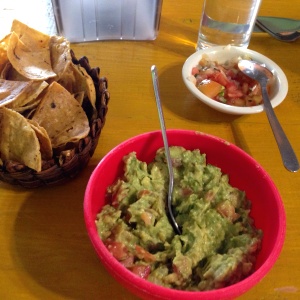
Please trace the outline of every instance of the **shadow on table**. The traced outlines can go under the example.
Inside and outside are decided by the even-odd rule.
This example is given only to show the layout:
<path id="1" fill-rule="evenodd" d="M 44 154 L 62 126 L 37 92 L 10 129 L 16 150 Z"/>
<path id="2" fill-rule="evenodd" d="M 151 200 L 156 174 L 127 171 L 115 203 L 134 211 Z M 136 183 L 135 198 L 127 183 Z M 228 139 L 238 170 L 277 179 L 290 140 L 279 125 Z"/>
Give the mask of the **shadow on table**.
<path id="1" fill-rule="evenodd" d="M 69 183 L 63 186 L 33 190 L 27 200 L 21 208 L 15 221 L 14 236 L 11 247 L 11 251 L 17 268 L 28 273 L 28 277 L 22 278 L 29 294 L 41 299 L 50 294 L 52 299 L 60 299 L 64 297 L 74 299 L 117 299 L 122 294 L 125 299 L 137 299 L 119 285 L 115 281 L 106 271 L 97 257 L 86 232 L 83 216 L 83 197 L 88 178 L 95 166 L 89 165 L 79 176 Z M 52 296 L 57 293 L 57 297 Z"/>

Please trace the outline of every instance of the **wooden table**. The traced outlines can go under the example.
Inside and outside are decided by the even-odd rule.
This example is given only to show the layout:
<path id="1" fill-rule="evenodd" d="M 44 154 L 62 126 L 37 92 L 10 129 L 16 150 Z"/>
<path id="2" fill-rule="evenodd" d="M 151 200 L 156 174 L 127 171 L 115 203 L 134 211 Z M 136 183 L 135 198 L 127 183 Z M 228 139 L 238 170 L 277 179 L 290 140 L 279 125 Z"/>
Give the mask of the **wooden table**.
<path id="1" fill-rule="evenodd" d="M 160 129 L 154 98 L 150 72 L 151 65 L 155 63 L 158 69 L 164 111 L 167 128 L 181 128 L 201 131 L 218 136 L 238 145 L 256 159 L 267 171 L 273 179 L 281 194 L 286 209 L 287 223 L 286 241 L 280 257 L 270 273 L 254 288 L 245 294 L 239 299 L 300 299 L 300 173 L 290 173 L 283 167 L 277 146 L 265 114 L 242 116 L 227 115 L 213 110 L 200 102 L 185 88 L 181 76 L 181 70 L 185 59 L 195 51 L 202 1 L 192 0 L 180 1 L 164 0 L 159 37 L 154 41 L 108 41 L 76 44 L 71 45 L 77 56 L 87 55 L 92 66 L 100 66 L 102 75 L 108 77 L 111 96 L 107 118 L 97 149 L 87 168 L 76 179 L 62 186 L 29 190 L 0 183 L 0 299 L 121 299 L 132 300 L 137 298 L 119 285 L 106 271 L 99 261 L 88 238 L 84 224 L 82 207 L 85 188 L 91 173 L 103 156 L 116 145 L 128 138 L 146 131 Z M 300 61 L 299 57 L 300 41 L 290 44 L 280 42 L 263 33 L 254 33 L 249 48 L 262 53 L 278 63 L 286 74 L 289 82 L 289 91 L 285 100 L 275 111 L 297 154 L 300 158 Z M 263 0 L 259 15 L 281 16 L 300 19 L 300 1 Z"/>

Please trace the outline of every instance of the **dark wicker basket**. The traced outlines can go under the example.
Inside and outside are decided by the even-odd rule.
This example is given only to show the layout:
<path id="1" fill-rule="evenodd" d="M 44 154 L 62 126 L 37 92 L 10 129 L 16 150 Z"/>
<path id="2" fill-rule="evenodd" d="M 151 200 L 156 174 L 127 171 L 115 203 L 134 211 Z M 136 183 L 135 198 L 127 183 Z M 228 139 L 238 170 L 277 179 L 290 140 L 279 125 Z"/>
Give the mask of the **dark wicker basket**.
<path id="1" fill-rule="evenodd" d="M 73 63 L 78 64 L 85 68 L 87 72 L 93 79 L 96 91 L 96 101 L 97 115 L 95 118 L 89 111 L 89 106 L 83 107 L 87 114 L 90 124 L 90 130 L 89 135 L 79 141 L 79 142 L 76 146 L 70 145 L 66 150 L 54 152 L 53 158 L 48 161 L 43 161 L 42 166 L 42 171 L 38 172 L 29 168 L 22 164 L 13 161 L 9 161 L 0 166 L 0 180 L 10 184 L 22 186 L 28 188 L 34 188 L 42 186 L 51 186 L 61 184 L 73 178 L 86 166 L 93 154 L 98 143 L 98 140 L 105 122 L 108 107 L 107 107 L 110 97 L 107 87 L 107 79 L 104 77 L 100 77 L 100 68 L 91 68 L 87 57 L 83 57 L 77 60 L 72 50 L 71 52 Z"/>

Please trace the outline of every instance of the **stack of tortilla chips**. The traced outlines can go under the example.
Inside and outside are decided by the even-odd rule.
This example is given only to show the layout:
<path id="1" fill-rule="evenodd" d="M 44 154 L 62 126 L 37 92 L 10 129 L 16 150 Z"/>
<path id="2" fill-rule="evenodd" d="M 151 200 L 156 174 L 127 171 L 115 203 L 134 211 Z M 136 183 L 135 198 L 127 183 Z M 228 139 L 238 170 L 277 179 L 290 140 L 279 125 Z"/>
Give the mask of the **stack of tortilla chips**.
<path id="1" fill-rule="evenodd" d="M 91 109 L 95 111 L 96 93 L 93 81 L 84 68 L 72 62 L 70 43 L 63 37 L 46 35 L 14 19 L 11 29 L 11 32 L 0 41 L 0 163 L 11 161 L 18 162 L 38 172 L 42 170 L 42 161 L 52 159 L 54 149 L 63 149 L 69 143 L 75 144 L 88 135 L 90 128 L 88 118 L 82 106 L 83 101 L 89 100 Z"/>

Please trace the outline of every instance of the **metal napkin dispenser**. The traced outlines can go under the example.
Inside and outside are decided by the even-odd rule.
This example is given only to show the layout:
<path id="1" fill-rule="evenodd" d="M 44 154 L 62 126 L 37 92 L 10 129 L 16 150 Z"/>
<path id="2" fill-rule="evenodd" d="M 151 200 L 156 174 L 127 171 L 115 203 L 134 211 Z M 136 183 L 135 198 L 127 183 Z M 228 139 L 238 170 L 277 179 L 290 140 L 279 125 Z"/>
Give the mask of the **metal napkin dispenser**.
<path id="1" fill-rule="evenodd" d="M 52 2 L 58 33 L 66 37 L 71 42 L 78 42 L 104 40 L 153 40 L 157 37 L 163 0 L 52 0 Z"/>

